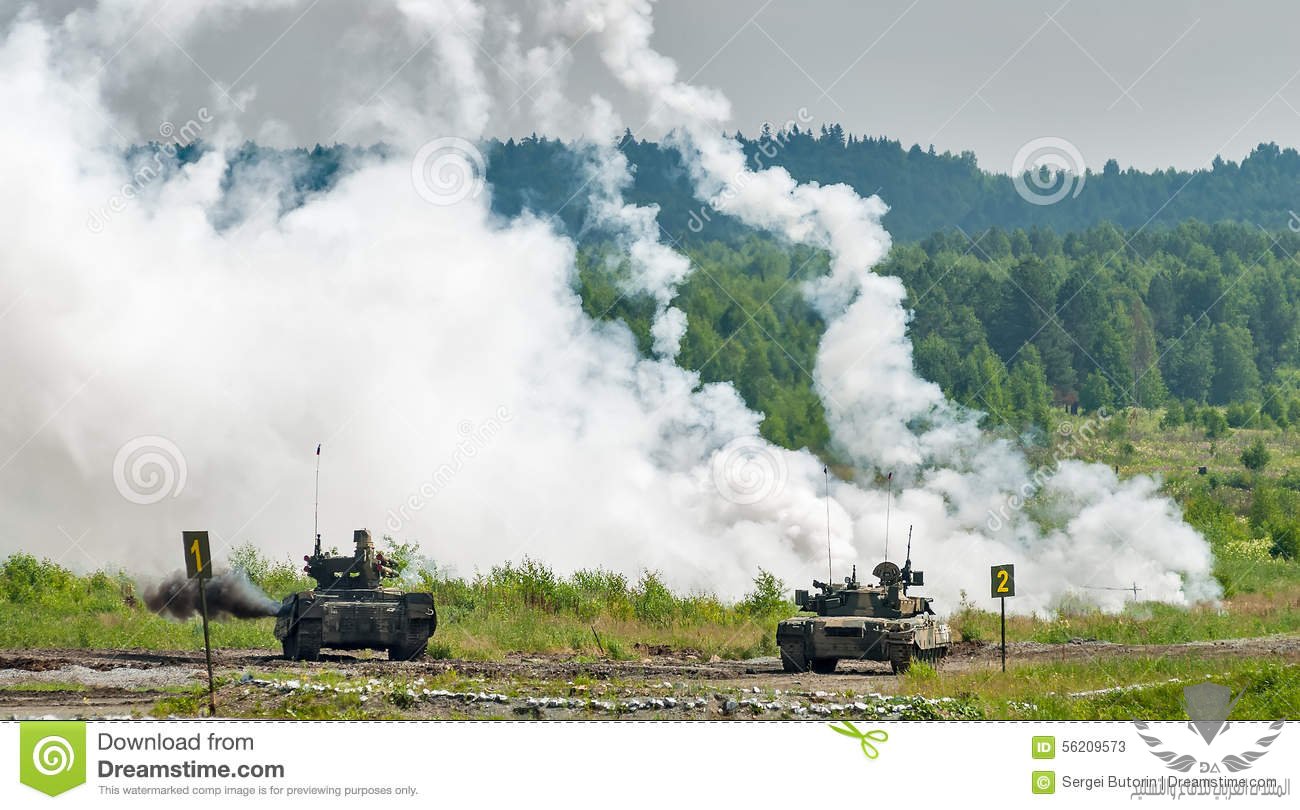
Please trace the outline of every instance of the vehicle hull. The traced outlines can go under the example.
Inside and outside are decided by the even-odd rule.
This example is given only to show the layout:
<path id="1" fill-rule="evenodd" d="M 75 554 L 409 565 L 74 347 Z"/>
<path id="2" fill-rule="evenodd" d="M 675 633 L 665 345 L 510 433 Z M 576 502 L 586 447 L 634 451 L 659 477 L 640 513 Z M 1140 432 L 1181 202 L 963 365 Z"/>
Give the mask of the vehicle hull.
<path id="1" fill-rule="evenodd" d="M 426 593 L 404 593 L 390 589 L 368 589 L 364 590 L 321 590 L 300 592 L 285 598 L 277 617 L 275 634 L 282 644 L 284 656 L 292 660 L 316 660 L 322 648 L 349 650 L 365 649 L 386 650 L 393 660 L 409 660 L 423 655 L 428 641 L 436 628 L 437 619 L 431 595 Z"/>
<path id="2" fill-rule="evenodd" d="M 948 626 L 927 615 L 895 619 L 860 616 L 816 616 L 787 619 L 778 624 L 776 637 L 784 668 L 788 671 L 833 671 L 838 661 L 844 659 L 889 662 L 895 672 L 906 671 L 914 660 L 937 661 L 945 655 L 951 644 L 951 633 Z"/>

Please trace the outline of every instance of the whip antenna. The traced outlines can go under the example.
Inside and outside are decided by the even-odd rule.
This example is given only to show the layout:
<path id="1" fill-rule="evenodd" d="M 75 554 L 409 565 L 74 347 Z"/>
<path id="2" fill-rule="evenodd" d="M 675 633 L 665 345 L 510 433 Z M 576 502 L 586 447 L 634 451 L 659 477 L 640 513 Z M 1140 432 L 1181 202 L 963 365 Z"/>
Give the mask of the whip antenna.
<path id="1" fill-rule="evenodd" d="M 830 503 L 829 480 L 828 467 L 824 466 L 823 470 L 824 474 L 826 489 L 827 538 L 828 564 L 828 584 L 834 581 L 832 570 L 831 541 L 830 512 Z"/>
<path id="2" fill-rule="evenodd" d="M 884 559 L 888 560 L 889 525 L 890 521 L 890 513 L 892 502 L 892 470 L 887 477 L 887 506 L 885 526 L 885 538 Z"/>
<path id="3" fill-rule="evenodd" d="M 315 497 L 314 520 L 315 554 L 319 556 L 321 552 L 320 543 L 320 535 L 318 530 L 319 514 L 319 485 L 320 465 L 321 445 L 319 442 L 316 449 Z"/>

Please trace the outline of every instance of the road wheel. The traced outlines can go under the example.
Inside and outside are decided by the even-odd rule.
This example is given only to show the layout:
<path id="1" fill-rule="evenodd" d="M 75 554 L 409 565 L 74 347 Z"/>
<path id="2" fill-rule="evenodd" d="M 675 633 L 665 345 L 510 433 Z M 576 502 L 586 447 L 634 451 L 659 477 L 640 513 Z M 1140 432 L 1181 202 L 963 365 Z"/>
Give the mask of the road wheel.
<path id="1" fill-rule="evenodd" d="M 812 671 L 818 674 L 831 674 L 835 672 L 839 659 L 831 657 L 832 658 L 816 658 L 812 660 L 811 665 Z"/>

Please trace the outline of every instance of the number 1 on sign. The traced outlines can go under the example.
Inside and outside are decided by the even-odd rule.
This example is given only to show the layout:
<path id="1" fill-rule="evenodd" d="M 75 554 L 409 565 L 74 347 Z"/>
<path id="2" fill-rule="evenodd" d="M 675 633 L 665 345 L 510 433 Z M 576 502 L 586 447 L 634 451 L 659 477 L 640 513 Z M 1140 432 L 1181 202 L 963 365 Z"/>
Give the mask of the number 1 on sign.
<path id="1" fill-rule="evenodd" d="M 183 532 L 183 554 L 185 561 L 187 577 L 192 578 L 209 579 L 212 575 L 210 563 L 212 557 L 208 535 L 206 531 Z"/>

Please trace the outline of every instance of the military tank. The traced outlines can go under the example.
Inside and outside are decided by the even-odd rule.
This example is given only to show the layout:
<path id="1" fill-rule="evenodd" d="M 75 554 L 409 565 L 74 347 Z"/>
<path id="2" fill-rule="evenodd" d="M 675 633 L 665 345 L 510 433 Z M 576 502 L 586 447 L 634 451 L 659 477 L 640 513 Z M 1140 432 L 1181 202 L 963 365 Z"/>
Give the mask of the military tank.
<path id="1" fill-rule="evenodd" d="M 321 648 L 387 650 L 390 660 L 411 660 L 423 656 L 428 641 L 436 628 L 437 619 L 432 597 L 429 593 L 410 593 L 382 585 L 383 578 L 397 576 L 391 562 L 376 550 L 369 530 L 359 529 L 354 532 L 355 549 L 353 555 L 323 554 L 320 547 L 320 535 L 316 537 L 315 554 L 305 557 L 305 572 L 318 583 L 315 589 L 293 594 L 285 598 L 277 615 L 274 635 L 281 641 L 284 658 L 292 660 L 318 660 Z"/>
<path id="2" fill-rule="evenodd" d="M 938 621 L 927 597 L 908 595 L 907 587 L 924 585 L 923 572 L 911 570 L 909 537 L 908 557 L 902 569 L 890 561 L 880 562 L 871 574 L 878 579 L 878 585 L 862 585 L 857 581 L 856 567 L 842 585 L 813 581 L 820 593 L 811 595 L 805 590 L 795 590 L 795 602 L 802 610 L 816 612 L 816 616 L 798 616 L 778 623 L 776 637 L 784 670 L 790 672 L 833 673 L 840 659 L 888 661 L 894 674 L 906 672 L 915 660 L 936 664 L 945 656 L 951 644 L 951 633 L 947 625 Z"/>

